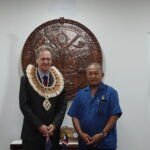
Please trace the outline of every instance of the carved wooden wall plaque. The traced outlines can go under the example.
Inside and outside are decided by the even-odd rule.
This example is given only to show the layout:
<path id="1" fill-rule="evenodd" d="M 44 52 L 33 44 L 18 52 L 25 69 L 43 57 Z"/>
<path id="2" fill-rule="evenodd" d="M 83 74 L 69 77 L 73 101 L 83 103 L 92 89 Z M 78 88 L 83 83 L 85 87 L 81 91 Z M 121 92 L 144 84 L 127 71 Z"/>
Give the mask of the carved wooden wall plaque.
<path id="1" fill-rule="evenodd" d="M 52 53 L 53 65 L 57 67 L 62 73 L 64 77 L 66 90 L 67 92 L 67 98 L 70 99 L 74 96 L 77 91 L 86 86 L 86 82 L 85 69 L 87 65 L 91 62 L 98 62 L 102 63 L 102 52 L 99 44 L 96 38 L 93 34 L 88 28 L 81 24 L 75 21 L 67 19 L 61 18 L 60 19 L 52 20 L 45 23 L 36 28 L 29 36 L 26 41 L 23 48 L 21 62 L 22 60 L 22 66 L 24 73 L 28 64 L 35 64 L 35 57 L 34 50 L 40 46 L 44 44 L 50 46 L 52 51 Z"/>

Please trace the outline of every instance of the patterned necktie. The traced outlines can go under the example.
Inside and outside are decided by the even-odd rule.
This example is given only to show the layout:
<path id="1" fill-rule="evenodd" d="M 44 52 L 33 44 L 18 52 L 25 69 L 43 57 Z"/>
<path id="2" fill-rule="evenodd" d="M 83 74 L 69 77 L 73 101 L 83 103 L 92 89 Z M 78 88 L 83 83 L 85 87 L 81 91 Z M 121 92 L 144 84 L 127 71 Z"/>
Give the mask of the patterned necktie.
<path id="1" fill-rule="evenodd" d="M 44 86 L 48 86 L 48 78 L 46 74 L 44 77 L 43 75 L 43 82 Z"/>

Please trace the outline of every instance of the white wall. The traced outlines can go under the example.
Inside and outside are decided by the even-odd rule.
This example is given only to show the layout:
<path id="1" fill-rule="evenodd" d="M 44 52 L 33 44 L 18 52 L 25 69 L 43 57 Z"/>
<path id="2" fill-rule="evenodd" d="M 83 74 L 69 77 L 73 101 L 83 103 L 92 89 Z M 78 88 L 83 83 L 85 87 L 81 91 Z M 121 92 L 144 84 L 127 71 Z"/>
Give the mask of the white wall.
<path id="1" fill-rule="evenodd" d="M 0 150 L 8 150 L 11 142 L 16 139 L 19 139 L 22 125 L 22 115 L 19 109 L 18 101 L 19 85 L 19 73 L 20 57 L 23 46 L 30 33 L 39 25 L 47 21 L 61 17 L 78 21 L 88 27 L 95 35 L 99 41 L 104 53 L 106 68 L 105 82 L 111 85 L 117 89 L 120 97 L 120 101 L 123 111 L 123 116 L 118 122 L 118 150 L 147 150 L 150 145 L 150 104 L 149 100 L 150 96 L 148 92 L 150 89 L 150 64 L 148 60 L 150 59 L 150 45 L 148 54 L 148 39 L 150 41 L 150 35 L 148 38 L 148 33 L 150 30 L 150 22 L 149 17 L 150 11 L 149 7 L 150 5 L 150 1 L 146 0 L 76 0 L 27 0 L 0 0 L 0 65 L 1 75 L 0 80 L 1 85 L 0 88 Z M 67 117 L 62 125 L 71 125 L 71 121 Z"/>

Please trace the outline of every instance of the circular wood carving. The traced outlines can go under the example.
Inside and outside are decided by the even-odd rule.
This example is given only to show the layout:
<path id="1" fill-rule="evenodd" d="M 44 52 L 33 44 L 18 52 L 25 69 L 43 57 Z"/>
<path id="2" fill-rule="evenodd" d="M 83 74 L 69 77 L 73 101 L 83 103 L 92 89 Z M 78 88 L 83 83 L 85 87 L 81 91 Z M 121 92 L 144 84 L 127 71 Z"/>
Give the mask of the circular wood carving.
<path id="1" fill-rule="evenodd" d="M 102 63 L 102 52 L 99 43 L 96 38 L 93 34 L 88 28 L 81 24 L 75 21 L 67 19 L 61 18 L 60 19 L 52 20 L 45 23 L 36 28 L 29 36 L 26 41 L 23 48 L 21 62 L 22 60 L 22 66 L 24 73 L 28 64 L 34 64 L 35 66 L 35 55 L 34 50 L 40 46 L 44 44 L 50 46 L 52 51 L 52 53 L 53 65 L 57 67 L 62 73 L 64 77 L 66 90 L 67 92 L 67 98 L 70 99 L 74 96 L 77 91 L 86 86 L 86 81 L 85 70 L 87 65 L 91 62 L 98 62 Z"/>

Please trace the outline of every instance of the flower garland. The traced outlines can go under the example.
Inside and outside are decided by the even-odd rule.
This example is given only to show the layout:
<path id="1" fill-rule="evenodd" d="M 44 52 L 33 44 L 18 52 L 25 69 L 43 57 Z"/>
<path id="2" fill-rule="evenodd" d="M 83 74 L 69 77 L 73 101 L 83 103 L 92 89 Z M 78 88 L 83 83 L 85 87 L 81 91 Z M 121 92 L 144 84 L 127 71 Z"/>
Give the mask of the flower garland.
<path id="1" fill-rule="evenodd" d="M 26 72 L 29 82 L 35 91 L 40 95 L 45 98 L 45 97 L 50 98 L 51 98 L 55 97 L 61 93 L 64 87 L 64 80 L 62 75 L 56 67 L 52 66 L 49 70 L 52 75 L 54 79 L 54 81 L 52 85 L 47 87 L 42 84 L 39 80 L 38 76 L 37 75 L 37 68 L 34 66 L 30 64 L 27 67 Z"/>

